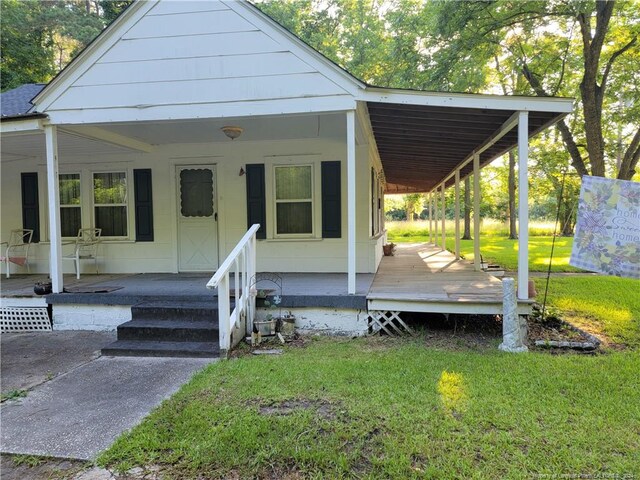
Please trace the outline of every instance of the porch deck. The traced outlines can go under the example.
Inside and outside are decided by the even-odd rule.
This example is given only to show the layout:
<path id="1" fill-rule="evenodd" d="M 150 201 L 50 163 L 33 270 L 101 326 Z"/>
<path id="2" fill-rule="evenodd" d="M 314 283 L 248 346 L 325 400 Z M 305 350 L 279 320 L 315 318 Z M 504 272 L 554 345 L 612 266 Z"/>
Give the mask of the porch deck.
<path id="1" fill-rule="evenodd" d="M 347 295 L 347 275 L 339 273 L 282 273 L 282 308 L 340 308 L 441 313 L 480 313 L 497 314 L 502 312 L 502 288 L 500 280 L 484 272 L 476 272 L 469 261 L 456 261 L 454 255 L 431 244 L 398 245 L 395 256 L 382 258 L 377 274 L 357 274 L 357 295 Z M 1 278 L 0 297 L 13 300 L 13 305 L 20 298 L 33 297 L 40 298 L 43 304 L 135 305 L 139 303 L 171 301 L 216 302 L 215 293 L 204 286 L 211 276 L 207 273 L 185 273 L 181 274 L 115 274 L 83 275 L 78 281 L 73 274 L 64 276 L 66 293 L 49 295 L 45 298 L 33 294 L 33 283 L 46 280 L 46 275 L 14 275 L 9 279 Z M 529 313 L 531 302 L 519 303 L 519 313 Z"/>
<path id="2" fill-rule="evenodd" d="M 383 257 L 367 296 L 369 310 L 475 314 L 502 314 L 502 284 L 499 279 L 485 272 L 475 271 L 472 263 L 464 260 L 456 260 L 453 254 L 434 245 L 426 244 L 406 244 L 397 246 L 395 256 Z M 518 303 L 518 313 L 525 314 L 530 313 L 531 301 Z"/>

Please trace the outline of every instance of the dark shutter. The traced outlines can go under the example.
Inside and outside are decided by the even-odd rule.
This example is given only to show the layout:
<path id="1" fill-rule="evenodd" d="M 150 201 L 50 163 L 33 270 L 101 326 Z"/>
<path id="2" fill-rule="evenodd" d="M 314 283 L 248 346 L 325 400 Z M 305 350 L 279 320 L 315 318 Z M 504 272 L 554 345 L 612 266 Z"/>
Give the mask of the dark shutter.
<path id="1" fill-rule="evenodd" d="M 21 173 L 22 205 L 22 219 L 23 229 L 33 229 L 32 242 L 36 243 L 40 241 L 39 205 L 38 182 L 38 178 L 37 173 Z"/>
<path id="2" fill-rule="evenodd" d="M 321 164 L 322 202 L 322 234 L 323 238 L 341 238 L 341 163 L 338 161 L 328 161 Z"/>
<path id="3" fill-rule="evenodd" d="M 153 216 L 152 183 L 152 174 L 151 169 L 134 169 L 134 186 L 135 208 L 135 229 L 137 242 L 150 242 L 154 240 Z"/>
<path id="4" fill-rule="evenodd" d="M 266 239 L 266 212 L 265 189 L 265 169 L 264 164 L 247 164 L 245 168 L 246 174 L 247 208 L 247 223 L 249 228 L 254 224 L 260 224 L 260 227 L 256 234 L 256 238 L 261 239 Z"/>

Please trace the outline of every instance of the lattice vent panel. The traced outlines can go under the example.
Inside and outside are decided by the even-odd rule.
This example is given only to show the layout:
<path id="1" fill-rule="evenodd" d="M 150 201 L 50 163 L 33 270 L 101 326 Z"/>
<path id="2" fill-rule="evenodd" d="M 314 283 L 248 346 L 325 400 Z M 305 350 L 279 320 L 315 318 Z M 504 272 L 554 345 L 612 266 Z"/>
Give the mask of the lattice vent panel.
<path id="1" fill-rule="evenodd" d="M 401 312 L 397 311 L 369 311 L 368 324 L 370 334 L 371 333 L 380 333 L 384 332 L 388 335 L 411 335 L 415 332 L 401 319 Z"/>
<path id="2" fill-rule="evenodd" d="M 0 332 L 4 333 L 13 332 L 46 331 L 52 331 L 52 326 L 47 307 L 2 307 L 0 310 Z"/>

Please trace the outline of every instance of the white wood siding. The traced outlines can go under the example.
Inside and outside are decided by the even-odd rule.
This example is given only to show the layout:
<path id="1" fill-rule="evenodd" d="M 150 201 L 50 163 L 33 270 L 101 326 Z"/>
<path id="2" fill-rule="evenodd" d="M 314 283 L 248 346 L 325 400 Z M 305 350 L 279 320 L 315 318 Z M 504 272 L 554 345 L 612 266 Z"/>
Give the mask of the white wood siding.
<path id="1" fill-rule="evenodd" d="M 168 144 L 152 153 L 87 154 L 85 150 L 60 148 L 60 173 L 80 173 L 82 177 L 83 225 L 90 226 L 92 220 L 91 191 L 91 174 L 96 171 L 126 171 L 129 176 L 129 199 L 133 202 L 133 170 L 139 168 L 151 168 L 153 181 L 155 241 L 135 243 L 133 203 L 129 203 L 129 240 L 103 242 L 99 262 L 102 273 L 176 272 L 177 268 L 177 212 L 175 170 L 176 165 L 216 164 L 219 225 L 219 258 L 225 258 L 246 231 L 246 177 L 238 175 L 240 168 L 249 163 L 264 163 L 268 179 L 275 164 L 290 163 L 313 163 L 319 185 L 320 161 L 342 161 L 342 239 L 321 239 L 321 223 L 315 239 L 275 240 L 258 241 L 258 268 L 262 271 L 301 272 L 346 272 L 346 239 L 347 226 L 346 201 L 346 145 L 344 139 L 334 137 L 288 140 L 246 141 L 241 140 L 202 144 Z M 12 228 L 21 228 L 20 173 L 38 171 L 40 184 L 41 239 L 47 241 L 46 175 L 43 152 L 38 156 L 19 161 L 2 162 L 0 236 L 5 239 Z M 369 167 L 368 146 L 357 147 L 357 272 L 375 272 L 379 258 L 379 240 L 371 239 L 369 223 Z M 48 244 L 42 243 L 33 249 L 32 272 L 46 273 L 48 268 Z M 271 183 L 267 181 L 267 211 L 273 210 L 273 195 Z M 316 207 L 320 210 L 321 192 L 316 184 Z M 65 273 L 72 273 L 72 262 L 64 262 Z M 92 264 L 86 263 L 86 273 L 92 273 Z"/>
<path id="2" fill-rule="evenodd" d="M 161 0 L 142 17 L 125 31 L 115 32 L 118 40 L 45 108 L 55 124 L 56 112 L 79 113 L 78 122 L 95 121 L 102 115 L 106 121 L 139 119 L 140 110 L 155 107 L 153 115 L 177 118 L 175 112 L 157 107 L 179 106 L 185 113 L 180 118 L 204 116 L 200 107 L 211 105 L 208 116 L 213 116 L 220 106 L 255 102 L 274 101 L 286 104 L 326 97 L 346 98 L 349 94 L 345 89 L 313 67 L 281 35 L 259 30 L 248 13 L 240 14 L 220 2 L 190 2 Z M 93 116 L 88 121 L 85 112 L 92 112 Z M 71 123 L 66 115 L 63 123 Z"/>

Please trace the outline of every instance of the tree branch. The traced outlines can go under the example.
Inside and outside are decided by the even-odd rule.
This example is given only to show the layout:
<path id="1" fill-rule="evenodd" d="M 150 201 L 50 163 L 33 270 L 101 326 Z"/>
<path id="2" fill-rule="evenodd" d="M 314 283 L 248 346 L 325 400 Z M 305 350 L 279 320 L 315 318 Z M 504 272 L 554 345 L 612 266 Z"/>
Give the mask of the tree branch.
<path id="1" fill-rule="evenodd" d="M 636 132 L 632 140 L 623 157 L 617 179 L 630 180 L 635 173 L 635 169 L 640 158 L 640 127 Z"/>
<path id="2" fill-rule="evenodd" d="M 624 46 L 612 54 L 606 65 L 603 75 L 601 83 L 601 87 L 604 91 L 611 68 L 616 59 L 636 44 L 637 40 L 637 35 L 633 39 Z"/>

